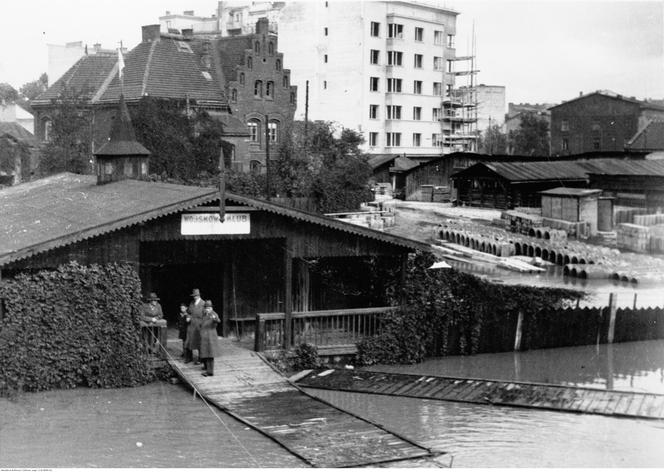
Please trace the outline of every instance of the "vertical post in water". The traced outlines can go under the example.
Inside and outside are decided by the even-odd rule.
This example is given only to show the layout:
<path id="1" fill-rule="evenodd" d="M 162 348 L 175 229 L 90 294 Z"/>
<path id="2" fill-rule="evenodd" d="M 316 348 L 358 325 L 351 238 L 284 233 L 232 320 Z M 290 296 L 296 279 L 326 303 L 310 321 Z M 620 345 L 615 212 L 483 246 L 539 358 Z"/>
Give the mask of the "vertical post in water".
<path id="1" fill-rule="evenodd" d="M 615 327 L 617 308 L 617 293 L 611 293 L 609 299 L 609 310 L 610 314 L 608 331 L 607 336 L 607 343 L 612 344 L 614 340 L 615 331 Z"/>
<path id="2" fill-rule="evenodd" d="M 514 351 L 519 351 L 521 348 L 522 333 L 523 325 L 523 319 L 524 315 L 522 310 L 519 310 L 515 335 L 514 347 Z"/>

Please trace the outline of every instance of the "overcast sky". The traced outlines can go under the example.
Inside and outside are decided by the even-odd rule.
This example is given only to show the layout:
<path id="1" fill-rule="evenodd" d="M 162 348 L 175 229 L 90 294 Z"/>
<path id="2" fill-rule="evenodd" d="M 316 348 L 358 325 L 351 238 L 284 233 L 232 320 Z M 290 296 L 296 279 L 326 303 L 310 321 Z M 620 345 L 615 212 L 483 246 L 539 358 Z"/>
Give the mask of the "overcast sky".
<path id="1" fill-rule="evenodd" d="M 477 65 L 480 70 L 478 83 L 507 86 L 507 102 L 558 102 L 575 97 L 580 91 L 587 92 L 599 89 L 609 89 L 628 96 L 664 98 L 664 1 L 639 2 L 635 1 L 534 1 L 522 2 L 498 0 L 490 1 L 448 0 L 441 3 L 460 12 L 457 25 L 457 54 L 466 54 L 475 24 Z M 117 48 L 120 41 L 130 49 L 139 42 L 141 25 L 158 23 L 158 17 L 168 10 L 175 12 L 194 10 L 196 14 L 209 15 L 215 12 L 217 0 L 11 0 L 2 2 L 0 27 L 4 39 L 0 42 L 0 82 L 8 82 L 17 88 L 24 83 L 35 79 L 47 69 L 47 44 L 60 44 L 79 40 L 90 45 L 99 42 L 106 48 Z"/>

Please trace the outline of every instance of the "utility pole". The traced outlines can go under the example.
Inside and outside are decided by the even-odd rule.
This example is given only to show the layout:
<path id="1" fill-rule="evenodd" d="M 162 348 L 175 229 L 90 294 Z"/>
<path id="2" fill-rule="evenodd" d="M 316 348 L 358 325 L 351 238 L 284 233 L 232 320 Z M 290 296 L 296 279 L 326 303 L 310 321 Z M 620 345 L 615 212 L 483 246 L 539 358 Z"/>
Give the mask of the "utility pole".
<path id="1" fill-rule="evenodd" d="M 309 97 L 309 80 L 306 81 L 305 100 L 305 113 L 304 132 L 304 136 L 305 148 L 307 147 L 308 129 L 308 119 Z"/>
<path id="2" fill-rule="evenodd" d="M 266 197 L 268 201 L 271 199 L 270 171 L 270 152 L 269 145 L 270 147 L 269 124 L 269 118 L 267 114 L 265 116 L 265 136 L 266 158 Z"/>

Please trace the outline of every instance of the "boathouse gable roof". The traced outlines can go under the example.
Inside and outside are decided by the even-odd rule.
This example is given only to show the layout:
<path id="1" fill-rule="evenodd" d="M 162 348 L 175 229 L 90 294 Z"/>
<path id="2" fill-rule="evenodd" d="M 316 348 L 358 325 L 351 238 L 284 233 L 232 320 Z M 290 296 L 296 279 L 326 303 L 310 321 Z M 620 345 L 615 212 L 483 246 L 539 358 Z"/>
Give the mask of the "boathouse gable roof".
<path id="1" fill-rule="evenodd" d="M 213 202 L 218 202 L 219 194 L 217 188 L 189 186 L 158 182 L 148 182 L 129 179 L 96 186 L 96 176 L 62 173 L 28 183 L 0 190 L 0 212 L 3 216 L 0 227 L 3 237 L 0 241 L 0 266 L 53 249 L 64 246 Z M 411 250 L 425 249 L 429 246 L 416 241 L 273 203 L 226 192 L 226 202 L 244 205 L 292 219 L 306 222 L 321 227 L 379 241 L 386 244 Z"/>

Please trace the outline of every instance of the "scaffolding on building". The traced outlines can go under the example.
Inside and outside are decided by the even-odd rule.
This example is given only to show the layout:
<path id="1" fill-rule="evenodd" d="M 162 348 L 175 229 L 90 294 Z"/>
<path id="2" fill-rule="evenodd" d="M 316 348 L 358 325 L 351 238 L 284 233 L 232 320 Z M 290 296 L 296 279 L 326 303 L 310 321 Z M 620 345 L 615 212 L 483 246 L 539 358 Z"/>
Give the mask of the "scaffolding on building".
<path id="1" fill-rule="evenodd" d="M 477 152 L 479 137 L 479 132 L 477 127 L 478 119 L 477 81 L 476 76 L 479 71 L 475 66 L 475 41 L 473 32 L 473 42 L 470 55 L 464 56 L 455 56 L 447 59 L 447 69 L 443 74 L 444 93 L 441 106 L 442 116 L 440 121 L 442 138 L 443 153 L 460 151 L 471 152 Z"/>

